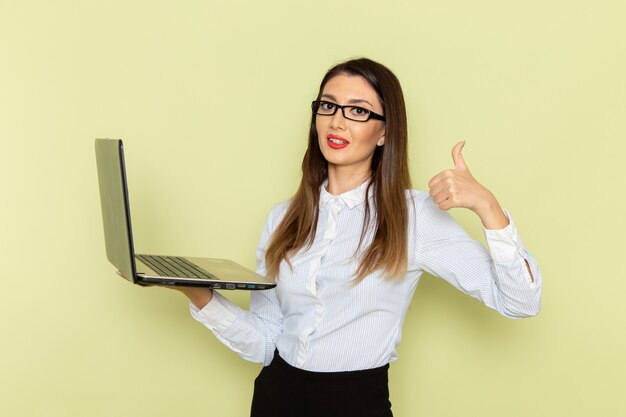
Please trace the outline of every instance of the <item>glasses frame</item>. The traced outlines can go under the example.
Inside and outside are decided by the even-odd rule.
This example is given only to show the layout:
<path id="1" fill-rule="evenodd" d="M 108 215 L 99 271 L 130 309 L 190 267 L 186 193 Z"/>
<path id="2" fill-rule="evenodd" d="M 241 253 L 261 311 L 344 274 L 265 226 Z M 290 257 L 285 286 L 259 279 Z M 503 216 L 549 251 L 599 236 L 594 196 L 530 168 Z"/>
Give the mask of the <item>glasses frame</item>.
<path id="1" fill-rule="evenodd" d="M 345 105 L 343 106 L 333 102 L 325 100 L 316 100 L 311 103 L 311 107 L 314 114 L 322 116 L 334 116 L 339 108 L 341 109 L 343 117 L 349 120 L 359 122 L 366 122 L 372 119 L 386 121 L 385 117 L 370 110 L 366 108 L 360 106 L 350 105 Z M 358 108 L 368 112 L 368 118 L 364 120 L 357 120 L 347 116 L 345 110 L 347 108 Z M 329 114 L 321 114 L 316 111 L 316 104 L 318 109 L 324 103 L 333 104 L 335 107 L 333 112 Z"/>

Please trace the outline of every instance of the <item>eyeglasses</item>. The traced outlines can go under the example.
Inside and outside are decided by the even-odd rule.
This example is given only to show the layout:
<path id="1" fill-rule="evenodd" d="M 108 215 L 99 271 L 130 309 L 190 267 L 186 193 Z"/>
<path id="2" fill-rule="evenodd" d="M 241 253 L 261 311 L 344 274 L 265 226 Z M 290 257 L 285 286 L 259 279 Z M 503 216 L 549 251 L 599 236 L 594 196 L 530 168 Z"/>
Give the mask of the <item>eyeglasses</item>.
<path id="1" fill-rule="evenodd" d="M 344 106 L 334 103 L 326 101 L 312 101 L 312 109 L 314 114 L 325 116 L 333 116 L 337 111 L 337 109 L 341 109 L 344 118 L 359 122 L 365 122 L 371 119 L 375 119 L 385 121 L 385 117 L 369 110 L 358 106 Z"/>

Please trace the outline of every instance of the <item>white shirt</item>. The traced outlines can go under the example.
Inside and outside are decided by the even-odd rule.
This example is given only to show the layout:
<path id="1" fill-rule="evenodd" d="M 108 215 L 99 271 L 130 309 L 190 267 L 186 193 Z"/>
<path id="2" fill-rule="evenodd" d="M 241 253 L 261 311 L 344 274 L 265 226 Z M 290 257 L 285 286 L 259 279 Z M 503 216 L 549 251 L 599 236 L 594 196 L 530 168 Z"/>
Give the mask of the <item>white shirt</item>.
<path id="1" fill-rule="evenodd" d="M 542 281 L 536 261 L 524 248 L 511 218 L 509 226 L 501 230 L 485 230 L 489 251 L 467 235 L 448 213 L 440 209 L 425 191 L 407 190 L 409 212 L 408 255 L 408 270 L 404 279 L 385 279 L 380 271 L 376 271 L 357 284 L 353 281 L 359 257 L 355 255 L 363 223 L 366 182 L 353 190 L 335 197 L 322 188 L 320 198 L 320 213 L 315 241 L 310 249 L 300 251 L 291 259 L 292 269 L 283 261 L 280 267 L 276 289 L 252 292 L 249 311 L 242 309 L 215 291 L 212 301 L 201 310 L 190 304 L 191 315 L 213 332 L 224 344 L 247 360 L 268 365 L 276 348 L 282 358 L 294 367 L 319 372 L 351 371 L 379 367 L 397 359 L 396 347 L 400 341 L 403 321 L 414 292 L 423 272 L 443 278 L 455 287 L 508 317 L 519 318 L 536 315 L 539 311 Z M 257 249 L 257 273 L 266 275 L 265 250 L 271 235 L 285 214 L 289 202 L 284 202 L 271 209 Z M 370 243 L 374 233 L 371 229 L 365 239 L 361 251 Z M 532 279 L 526 267 L 527 261 L 532 273 Z M 370 194 L 370 209 L 374 200 Z"/>

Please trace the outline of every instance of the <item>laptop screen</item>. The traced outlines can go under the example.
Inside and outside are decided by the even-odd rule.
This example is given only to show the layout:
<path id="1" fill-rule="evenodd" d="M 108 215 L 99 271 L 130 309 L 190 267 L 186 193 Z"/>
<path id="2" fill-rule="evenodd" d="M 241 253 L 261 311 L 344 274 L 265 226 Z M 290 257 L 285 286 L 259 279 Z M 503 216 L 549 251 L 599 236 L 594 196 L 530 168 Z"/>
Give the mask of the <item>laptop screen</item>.
<path id="1" fill-rule="evenodd" d="M 107 258 L 126 278 L 135 282 L 136 278 L 132 234 L 123 152 L 123 145 L 121 140 L 105 139 L 96 139 L 95 144 L 97 166 L 105 241 Z"/>

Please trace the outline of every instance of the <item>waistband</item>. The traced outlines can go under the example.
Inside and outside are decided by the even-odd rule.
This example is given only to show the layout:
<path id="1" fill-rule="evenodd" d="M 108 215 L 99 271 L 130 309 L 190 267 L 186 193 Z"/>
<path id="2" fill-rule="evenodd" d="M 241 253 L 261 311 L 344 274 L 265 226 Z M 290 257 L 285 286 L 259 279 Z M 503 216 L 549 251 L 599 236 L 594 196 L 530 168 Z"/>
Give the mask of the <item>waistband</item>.
<path id="1" fill-rule="evenodd" d="M 288 372 L 296 377 L 319 380 L 333 380 L 370 379 L 382 378 L 387 379 L 389 364 L 376 368 L 352 371 L 326 372 L 310 371 L 297 368 L 289 364 L 282 358 L 277 350 L 275 350 L 273 359 L 268 367 L 278 368 L 284 372 Z"/>

